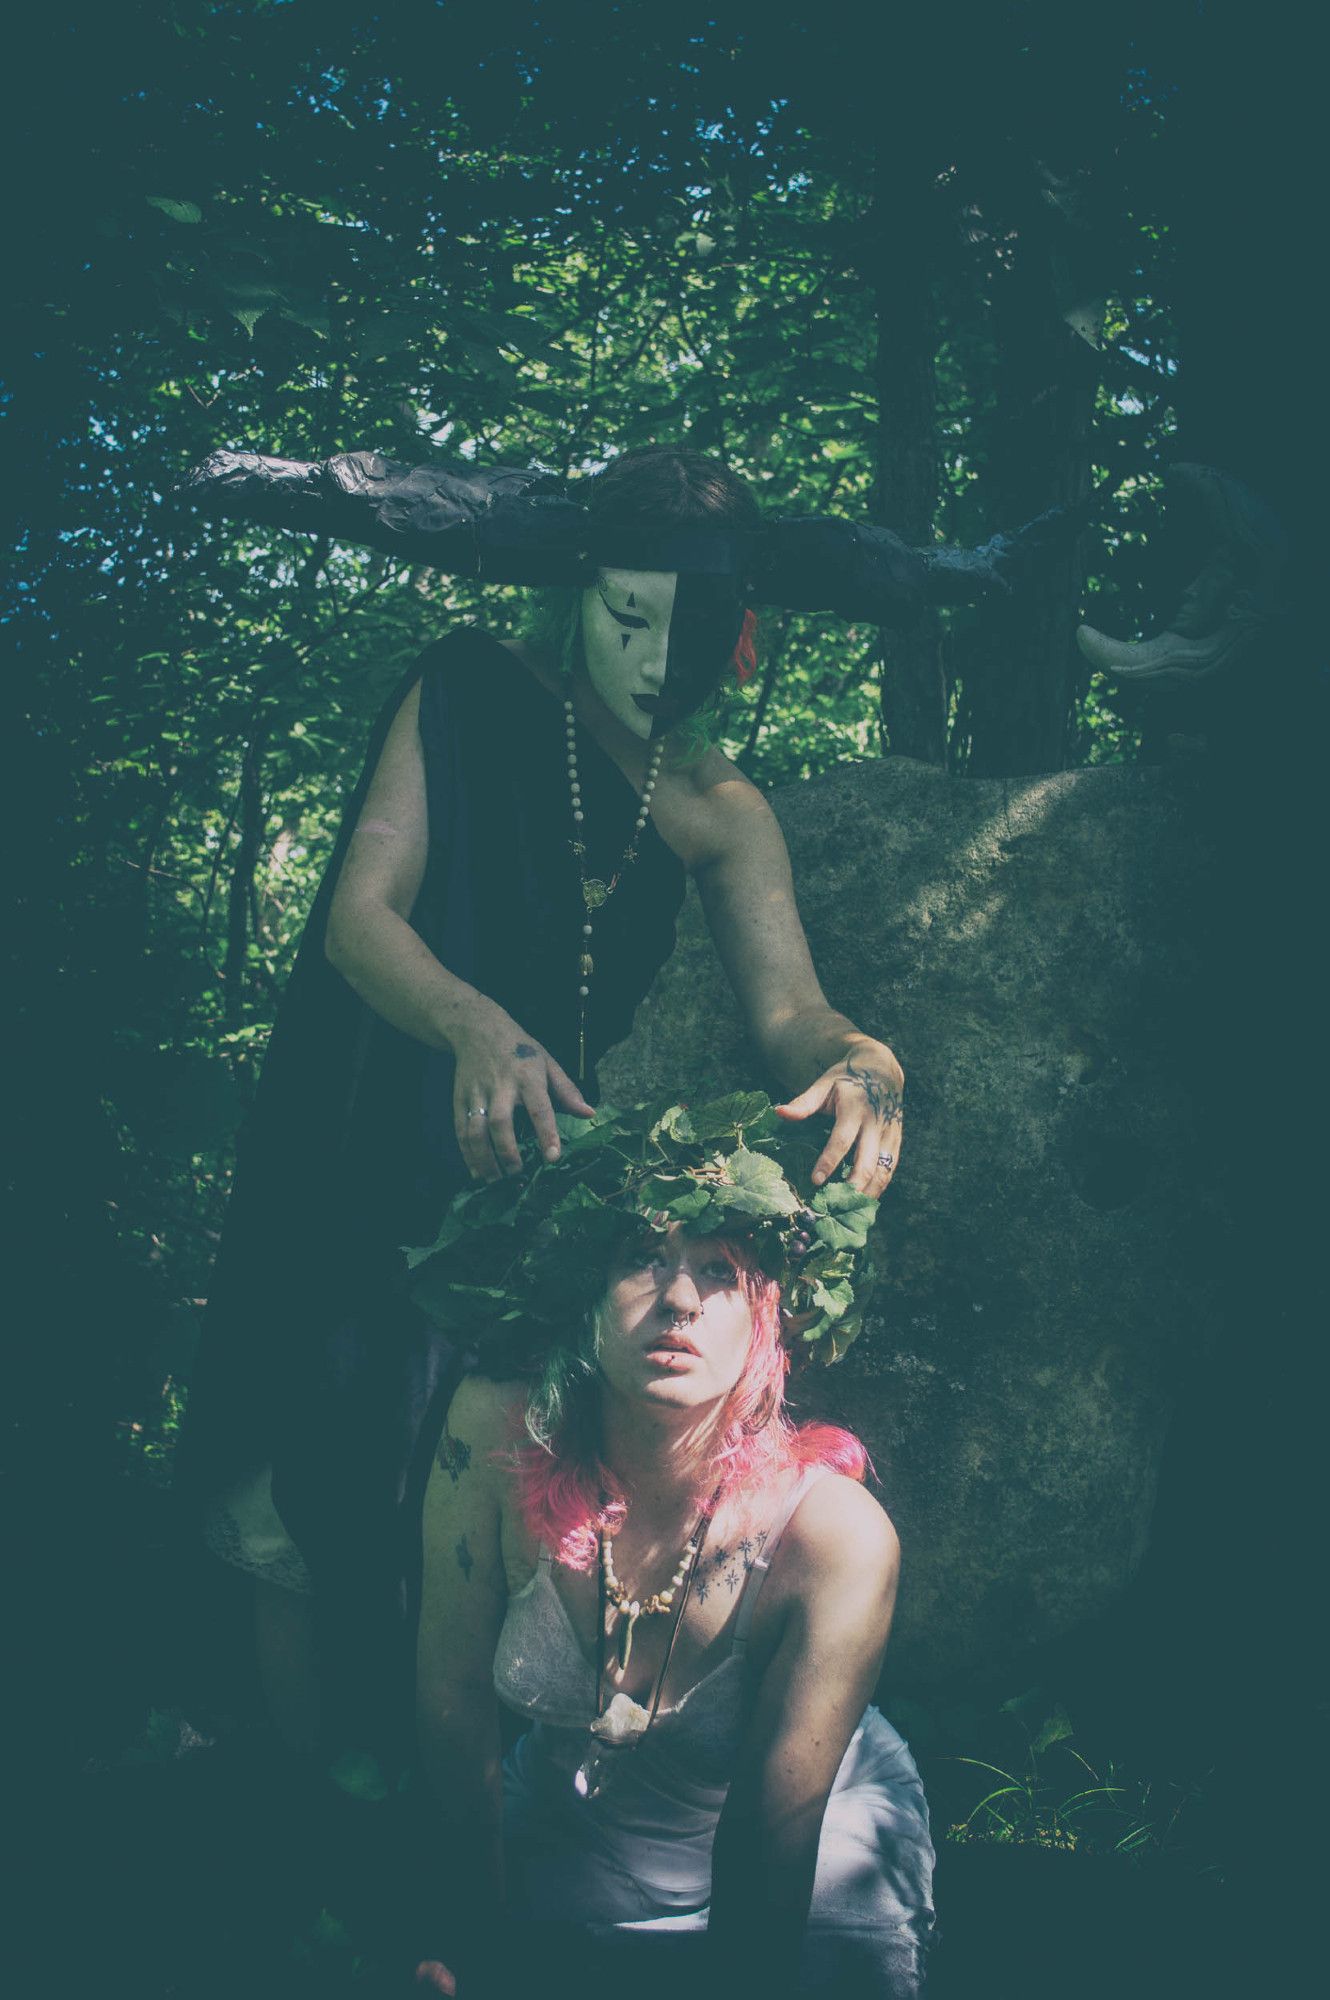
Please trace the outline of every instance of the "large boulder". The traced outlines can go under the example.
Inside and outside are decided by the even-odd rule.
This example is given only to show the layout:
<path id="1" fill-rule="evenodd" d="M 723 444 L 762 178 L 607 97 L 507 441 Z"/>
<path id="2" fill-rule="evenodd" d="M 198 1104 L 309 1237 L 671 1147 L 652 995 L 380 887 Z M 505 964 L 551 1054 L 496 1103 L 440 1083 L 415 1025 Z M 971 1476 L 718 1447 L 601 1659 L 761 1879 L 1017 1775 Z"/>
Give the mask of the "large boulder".
<path id="1" fill-rule="evenodd" d="M 831 1002 L 895 1049 L 908 1077 L 903 1159 L 878 1221 L 880 1261 L 861 1338 L 841 1365 L 799 1377 L 797 1407 L 849 1423 L 867 1442 L 905 1548 L 905 1581 L 892 1650 L 893 1682 L 923 1688 L 1015 1657 L 1108 1608 L 1132 1577 L 1146 1547 L 1163 1440 L 1180 1382 L 1200 1362 L 1215 1309 L 1222 1214 L 1209 1147 L 1198 1135 L 1188 1025 L 1199 1002 L 1192 915 L 1207 891 L 1205 848 L 1193 826 L 1185 768 L 1102 767 L 1037 778 L 974 782 L 898 756 L 846 766 L 775 794 L 814 959 Z M 601 1065 L 605 1096 L 621 1103 L 671 1089 L 694 1099 L 765 1079 L 725 985 L 695 894 L 689 894 L 676 950 L 639 1013 L 634 1034 Z"/>

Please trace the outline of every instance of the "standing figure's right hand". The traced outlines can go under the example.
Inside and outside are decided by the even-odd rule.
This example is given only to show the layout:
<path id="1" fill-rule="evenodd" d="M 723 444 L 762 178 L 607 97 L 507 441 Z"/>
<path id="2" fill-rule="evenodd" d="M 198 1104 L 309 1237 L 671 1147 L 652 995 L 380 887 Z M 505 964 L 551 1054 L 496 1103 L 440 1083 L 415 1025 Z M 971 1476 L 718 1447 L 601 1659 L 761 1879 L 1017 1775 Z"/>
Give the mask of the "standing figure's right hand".
<path id="1" fill-rule="evenodd" d="M 559 1158 L 561 1144 L 554 1117 L 555 1106 L 584 1118 L 594 1113 L 578 1087 L 542 1045 L 530 1038 L 499 1005 L 478 994 L 463 1026 L 452 1035 L 456 1064 L 454 1115 L 459 1146 L 473 1177 L 488 1182 L 521 1171 L 521 1156 L 513 1120 L 518 1104 L 525 1108 L 546 1162 Z"/>

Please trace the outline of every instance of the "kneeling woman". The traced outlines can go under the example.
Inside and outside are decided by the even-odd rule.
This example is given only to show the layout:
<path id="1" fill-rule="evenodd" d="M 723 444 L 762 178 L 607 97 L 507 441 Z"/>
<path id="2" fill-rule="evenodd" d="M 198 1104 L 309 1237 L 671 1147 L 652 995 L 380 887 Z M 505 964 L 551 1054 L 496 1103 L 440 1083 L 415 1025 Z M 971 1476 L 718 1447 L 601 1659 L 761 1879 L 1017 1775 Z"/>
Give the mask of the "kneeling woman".
<path id="1" fill-rule="evenodd" d="M 905 1743 L 871 1702 L 891 1621 L 899 1551 L 891 1521 L 861 1485 L 867 1455 L 850 1433 L 817 1423 L 795 1428 L 785 1412 L 779 1288 L 733 1240 L 685 1234 L 679 1225 L 639 1234 L 611 1265 L 579 1355 L 555 1354 L 536 1384 L 467 1379 L 456 1396 L 426 1502 L 424 1603 L 419 1646 L 419 1732 L 425 1775 L 450 1837 L 440 1961 L 421 1966 L 420 1981 L 462 1995 L 506 1990 L 501 1963 L 519 1935 L 542 1939 L 541 1973 L 556 1972 L 557 1939 L 602 1939 L 639 1993 L 655 1959 L 708 1988 L 741 1975 L 762 1993 L 916 1996 L 931 1925 L 932 1850 L 922 1787 Z M 499 1702 L 532 1725 L 502 1759 Z M 681 1947 L 673 1932 L 707 1933 Z"/>

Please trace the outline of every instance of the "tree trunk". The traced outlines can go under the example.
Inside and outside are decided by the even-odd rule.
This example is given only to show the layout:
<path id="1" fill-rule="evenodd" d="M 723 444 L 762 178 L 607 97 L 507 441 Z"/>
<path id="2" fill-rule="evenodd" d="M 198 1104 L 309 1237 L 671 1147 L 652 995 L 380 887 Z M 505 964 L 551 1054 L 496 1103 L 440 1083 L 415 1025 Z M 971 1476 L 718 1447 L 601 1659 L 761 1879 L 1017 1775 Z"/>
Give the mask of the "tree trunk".
<path id="1" fill-rule="evenodd" d="M 993 528 L 1012 529 L 1056 504 L 1071 506 L 1085 498 L 1090 486 L 1090 435 L 1097 371 L 1093 352 L 1063 319 L 1054 284 L 1056 239 L 1032 205 L 1015 247 L 1015 263 L 997 292 L 998 400 L 988 480 L 988 521 Z M 1031 775 L 1061 770 L 1068 761 L 1079 662 L 1074 639 L 1085 573 L 1078 542 L 1042 560 L 1037 578 L 1014 598 L 985 606 L 973 669 L 965 689 L 970 742 L 967 769 L 974 776 Z"/>
<path id="2" fill-rule="evenodd" d="M 266 822 L 262 797 L 261 771 L 267 732 L 263 723 L 256 721 L 254 732 L 244 751 L 237 815 L 238 841 L 229 890 L 227 912 L 227 937 L 224 964 L 226 1025 L 233 1030 L 244 1024 L 246 979 L 250 925 L 251 894 Z"/>
<path id="3" fill-rule="evenodd" d="M 914 546 L 932 543 L 938 484 L 934 360 L 936 336 L 933 259 L 935 221 L 928 160 L 915 131 L 893 119 L 877 150 L 872 274 L 878 331 L 876 369 L 878 412 L 875 515 Z M 941 765 L 946 754 L 946 696 L 936 615 L 930 608 L 908 632 L 881 634 L 883 670 L 882 715 L 890 751 Z"/>

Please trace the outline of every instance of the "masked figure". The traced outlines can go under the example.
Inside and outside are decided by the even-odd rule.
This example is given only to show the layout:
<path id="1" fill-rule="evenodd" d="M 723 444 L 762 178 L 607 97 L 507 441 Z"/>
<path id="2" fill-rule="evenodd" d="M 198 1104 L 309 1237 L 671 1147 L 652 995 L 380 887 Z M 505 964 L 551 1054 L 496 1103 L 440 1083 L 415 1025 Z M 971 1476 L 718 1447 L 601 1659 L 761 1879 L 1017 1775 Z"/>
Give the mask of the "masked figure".
<path id="1" fill-rule="evenodd" d="M 598 1056 L 623 1037 L 667 953 L 690 871 L 757 1047 L 789 1096 L 789 1118 L 831 1117 L 815 1182 L 843 1164 L 857 1186 L 880 1196 L 900 1156 L 903 1074 L 893 1053 L 834 1010 L 820 990 L 796 909 L 783 839 L 763 796 L 714 749 L 699 750 L 678 732 L 726 674 L 751 662 L 751 604 L 772 599 L 900 623 L 953 583 L 943 552 L 913 553 L 888 532 L 838 521 L 764 523 L 743 483 L 708 456 L 658 447 L 614 459 L 576 506 L 540 474 L 402 469 L 367 453 L 312 466 L 220 453 L 195 475 L 194 494 L 281 525 L 311 526 L 467 573 L 544 587 L 538 633 L 522 643 L 463 626 L 431 645 L 404 677 L 381 713 L 284 999 L 240 1155 L 178 1477 L 214 1551 L 256 1577 L 267 1686 L 292 1740 L 400 1751 L 408 1713 L 422 1493 L 463 1358 L 423 1322 L 404 1290 L 402 1245 L 424 1240 L 459 1187 L 521 1170 L 517 1134 L 526 1129 L 548 1159 L 560 1148 L 553 1112 L 591 1112 Z M 1009 542 L 957 553 L 956 575 L 999 581 Z"/>

